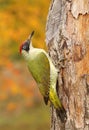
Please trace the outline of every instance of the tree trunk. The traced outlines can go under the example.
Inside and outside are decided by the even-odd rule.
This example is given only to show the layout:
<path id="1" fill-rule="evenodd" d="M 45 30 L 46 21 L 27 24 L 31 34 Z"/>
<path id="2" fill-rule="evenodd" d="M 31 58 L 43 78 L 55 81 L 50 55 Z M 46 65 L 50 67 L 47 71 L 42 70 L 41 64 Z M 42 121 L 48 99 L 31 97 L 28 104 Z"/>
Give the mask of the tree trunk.
<path id="1" fill-rule="evenodd" d="M 56 115 L 56 112 L 53 106 L 51 108 L 51 130 L 89 130 L 89 0 L 52 0 L 49 11 L 47 20 L 46 31 L 46 43 L 48 47 L 49 54 L 53 61 L 53 62 L 59 71 L 59 84 L 58 93 L 63 105 L 67 112 L 67 121 L 63 124 Z M 60 60 L 65 57 L 65 60 Z"/>

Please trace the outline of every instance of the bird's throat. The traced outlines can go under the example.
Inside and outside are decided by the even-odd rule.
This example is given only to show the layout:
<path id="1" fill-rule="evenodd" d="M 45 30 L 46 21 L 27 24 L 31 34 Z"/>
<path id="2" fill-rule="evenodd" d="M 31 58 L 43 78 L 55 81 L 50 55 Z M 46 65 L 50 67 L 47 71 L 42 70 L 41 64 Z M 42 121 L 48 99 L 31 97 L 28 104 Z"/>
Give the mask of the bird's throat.
<path id="1" fill-rule="evenodd" d="M 27 52 L 24 50 L 22 50 L 22 55 L 26 61 L 27 60 L 29 59 L 29 52 Z"/>

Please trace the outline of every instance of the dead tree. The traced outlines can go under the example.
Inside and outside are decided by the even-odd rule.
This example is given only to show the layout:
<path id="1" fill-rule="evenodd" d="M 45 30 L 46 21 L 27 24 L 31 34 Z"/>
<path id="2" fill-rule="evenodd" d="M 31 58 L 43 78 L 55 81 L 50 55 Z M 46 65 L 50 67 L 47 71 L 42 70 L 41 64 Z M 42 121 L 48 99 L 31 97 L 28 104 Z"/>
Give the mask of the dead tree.
<path id="1" fill-rule="evenodd" d="M 53 62 L 59 71 L 59 88 L 57 89 L 58 93 L 63 105 L 67 112 L 67 121 L 64 123 L 61 122 L 57 116 L 56 112 L 53 106 L 51 108 L 51 130 L 89 130 L 89 0 L 52 0 L 51 3 L 49 10 L 47 21 L 46 30 L 46 43 L 48 47 L 49 54 L 53 61 Z M 64 56 L 65 60 L 61 60 Z"/>

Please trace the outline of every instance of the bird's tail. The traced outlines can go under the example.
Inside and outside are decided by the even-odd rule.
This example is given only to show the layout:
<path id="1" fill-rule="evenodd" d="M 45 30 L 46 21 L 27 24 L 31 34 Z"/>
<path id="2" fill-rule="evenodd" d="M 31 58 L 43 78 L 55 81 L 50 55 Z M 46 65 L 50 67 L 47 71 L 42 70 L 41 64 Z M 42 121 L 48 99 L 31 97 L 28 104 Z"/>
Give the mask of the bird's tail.
<path id="1" fill-rule="evenodd" d="M 60 105 L 62 106 L 57 109 L 56 110 L 57 116 L 60 118 L 61 122 L 65 122 L 67 120 L 67 116 L 66 111 L 62 104 Z M 58 78 L 56 84 L 56 88 L 57 90 L 59 86 L 58 83 Z M 61 103 L 61 102 L 60 101 L 60 103 Z"/>
<path id="2" fill-rule="evenodd" d="M 61 122 L 64 122 L 62 123 L 66 122 L 67 118 L 66 109 L 65 111 L 64 107 L 63 107 L 59 109 L 56 109 L 57 116 L 60 118 Z"/>

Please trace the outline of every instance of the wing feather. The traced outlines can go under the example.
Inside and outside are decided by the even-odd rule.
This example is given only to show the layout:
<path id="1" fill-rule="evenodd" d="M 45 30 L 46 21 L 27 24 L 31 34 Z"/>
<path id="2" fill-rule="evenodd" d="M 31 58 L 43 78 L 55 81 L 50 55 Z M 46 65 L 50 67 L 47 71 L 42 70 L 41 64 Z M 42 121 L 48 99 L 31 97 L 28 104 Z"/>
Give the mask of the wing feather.
<path id="1" fill-rule="evenodd" d="M 33 58 L 29 58 L 28 67 L 33 77 L 37 83 L 41 93 L 43 96 L 48 98 L 49 94 L 50 80 L 50 64 L 47 56 L 45 52 L 43 51 L 38 51 L 38 52 L 35 57 L 34 53 L 32 54 L 33 56 Z"/>

